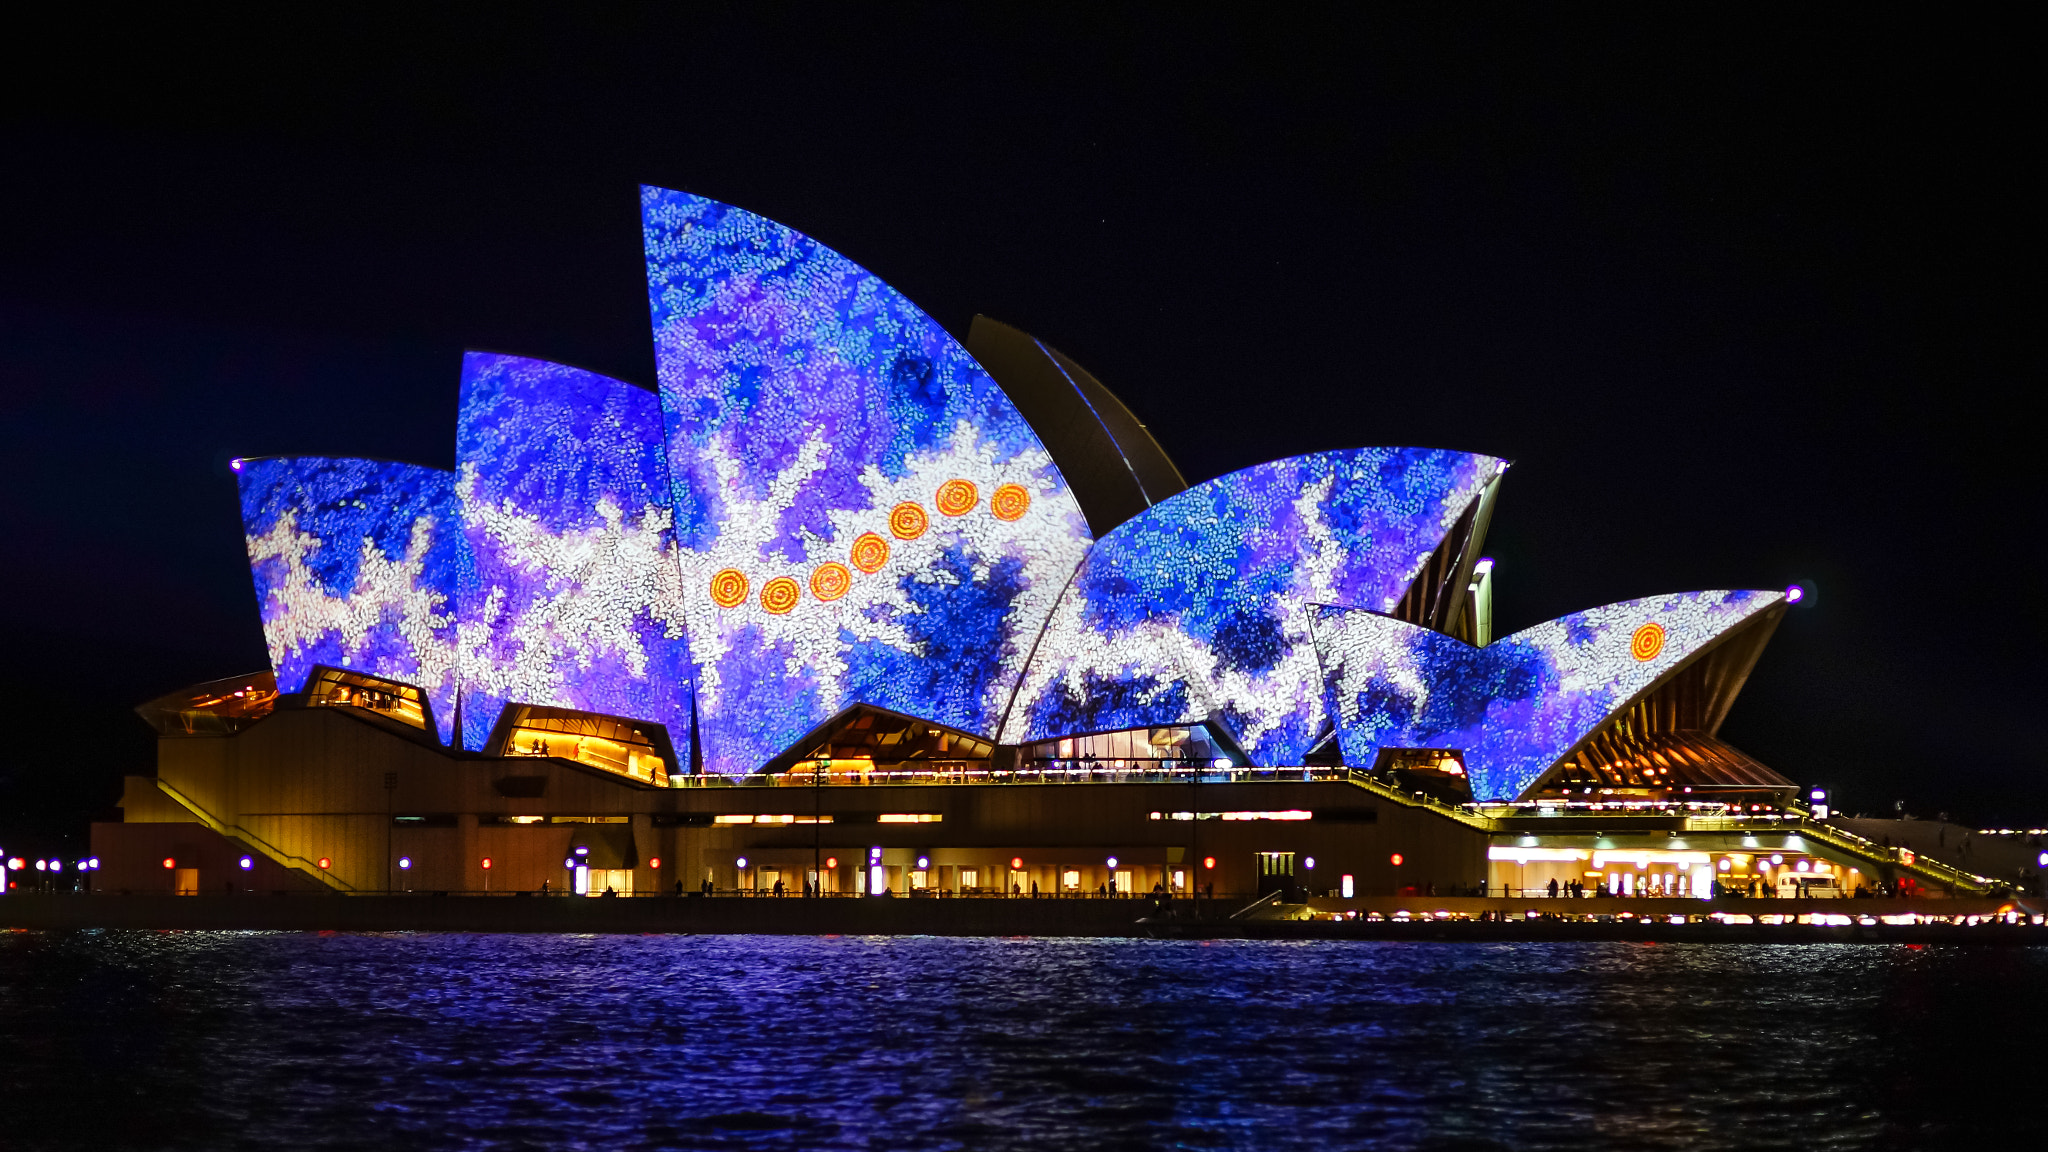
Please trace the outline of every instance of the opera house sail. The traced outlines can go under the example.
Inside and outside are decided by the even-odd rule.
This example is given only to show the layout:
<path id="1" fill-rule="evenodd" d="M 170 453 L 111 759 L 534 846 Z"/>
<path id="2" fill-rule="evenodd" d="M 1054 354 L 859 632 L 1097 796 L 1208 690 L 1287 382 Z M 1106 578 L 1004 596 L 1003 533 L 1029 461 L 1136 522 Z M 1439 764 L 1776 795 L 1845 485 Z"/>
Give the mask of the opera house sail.
<path id="1" fill-rule="evenodd" d="M 168 695 L 140 709 L 161 735 L 159 777 L 132 779 L 121 830 L 203 826 L 239 864 L 326 888 L 382 889 L 433 859 L 437 887 L 472 890 L 503 866 L 536 886 L 565 869 L 602 873 L 604 886 L 762 886 L 766 867 L 815 891 L 1060 890 L 1141 882 L 1183 892 L 1204 873 L 1262 887 L 1341 865 L 1342 889 L 1487 882 L 1490 867 L 1577 866 L 1596 849 L 1522 835 L 1503 858 L 1486 844 L 1522 811 L 1782 812 L 1793 783 L 1721 740 L 1720 726 L 1792 596 L 1753 589 L 1668 593 L 1592 609 L 1495 637 L 1485 539 L 1510 462 L 1487 453 L 1432 447 L 1357 447 L 1288 457 L 1190 484 L 1135 413 L 1076 361 L 1022 330 L 977 316 L 964 343 L 848 257 L 785 225 L 699 195 L 648 186 L 640 201 L 655 372 L 651 386 L 516 354 L 468 352 L 460 365 L 451 470 L 367 459 L 247 458 L 233 463 L 269 670 Z M 803 823 L 810 861 L 767 831 Z"/>

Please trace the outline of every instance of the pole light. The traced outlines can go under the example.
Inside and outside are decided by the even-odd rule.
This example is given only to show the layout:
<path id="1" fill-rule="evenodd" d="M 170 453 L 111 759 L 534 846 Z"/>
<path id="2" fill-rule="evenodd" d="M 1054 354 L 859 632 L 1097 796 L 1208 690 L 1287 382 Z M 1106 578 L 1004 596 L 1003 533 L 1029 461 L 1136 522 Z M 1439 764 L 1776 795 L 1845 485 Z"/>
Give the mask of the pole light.
<path id="1" fill-rule="evenodd" d="M 821 812 L 823 779 L 830 767 L 831 761 L 829 756 L 820 756 L 814 766 L 814 816 L 813 821 L 814 843 L 814 857 L 812 873 L 812 881 L 816 889 L 815 894 L 822 897 L 822 871 L 820 864 L 822 827 Z M 807 885 L 806 897 L 813 895 L 811 886 Z"/>

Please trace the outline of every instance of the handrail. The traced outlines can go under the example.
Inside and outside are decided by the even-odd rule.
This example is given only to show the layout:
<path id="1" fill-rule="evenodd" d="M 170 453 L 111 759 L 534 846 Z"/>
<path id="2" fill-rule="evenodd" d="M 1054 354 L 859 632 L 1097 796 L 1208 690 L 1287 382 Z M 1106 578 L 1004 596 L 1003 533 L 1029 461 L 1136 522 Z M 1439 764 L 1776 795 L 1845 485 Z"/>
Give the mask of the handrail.
<path id="1" fill-rule="evenodd" d="M 1353 771 L 1344 767 L 1306 766 L 1255 767 L 1163 766 L 1174 762 L 1157 762 L 1161 768 L 1114 768 L 1105 763 L 1089 768 L 1038 767 L 1007 769 L 920 770 L 895 768 L 829 772 L 823 782 L 826 787 L 861 787 L 1001 784 L 1005 785 L 1149 783 L 1196 784 L 1343 781 Z M 738 776 L 705 775 L 668 777 L 672 788 L 813 788 L 815 774 L 794 769 L 779 773 L 754 773 Z"/>
<path id="2" fill-rule="evenodd" d="M 1839 849 L 1891 864 L 1905 870 L 1918 873 L 1938 882 L 1978 893 L 1988 892 L 1996 883 L 1989 878 L 1966 872 L 1938 860 L 1918 854 L 1908 864 L 1901 848 L 1882 846 L 1854 833 L 1814 821 L 1806 821 L 1802 829 L 1801 835 L 1811 835 Z"/>
<path id="3" fill-rule="evenodd" d="M 1383 799 L 1410 807 L 1421 808 L 1489 834 L 1497 833 L 1500 829 L 1496 821 L 1465 806 L 1454 806 L 1424 792 L 1407 793 L 1380 779 L 1355 769 L 1345 768 L 1336 770 L 1345 773 L 1342 780 L 1367 791 Z"/>
<path id="4" fill-rule="evenodd" d="M 160 778 L 153 781 L 161 791 L 189 811 L 211 830 L 218 834 L 248 843 L 267 858 L 286 868 L 302 872 L 326 887 L 354 891 L 354 887 L 331 873 L 320 869 L 311 861 L 285 852 L 238 825 L 229 825 L 215 817 L 196 802 Z"/>
<path id="5" fill-rule="evenodd" d="M 1277 902 L 1283 894 L 1281 890 L 1276 890 L 1261 897 L 1230 915 L 1227 919 L 1234 920 L 1244 918 L 1262 907 Z"/>

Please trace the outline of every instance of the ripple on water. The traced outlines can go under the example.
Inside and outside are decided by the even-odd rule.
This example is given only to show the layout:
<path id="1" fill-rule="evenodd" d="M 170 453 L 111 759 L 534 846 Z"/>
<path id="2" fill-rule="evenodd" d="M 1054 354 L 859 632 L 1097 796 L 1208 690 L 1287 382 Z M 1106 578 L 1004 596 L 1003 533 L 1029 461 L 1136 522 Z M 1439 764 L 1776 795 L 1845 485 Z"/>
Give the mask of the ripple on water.
<path id="1" fill-rule="evenodd" d="M 2026 1127 L 2033 1063 L 2003 1062 L 2001 1039 L 2048 1035 L 2048 949 L 1853 946 L 1175 942 L 1057 939 L 648 937 L 89 932 L 0 938 L 0 1143 L 25 1148 L 1149 1149 L 1924 1149 L 1975 1138 L 1995 1148 Z"/>

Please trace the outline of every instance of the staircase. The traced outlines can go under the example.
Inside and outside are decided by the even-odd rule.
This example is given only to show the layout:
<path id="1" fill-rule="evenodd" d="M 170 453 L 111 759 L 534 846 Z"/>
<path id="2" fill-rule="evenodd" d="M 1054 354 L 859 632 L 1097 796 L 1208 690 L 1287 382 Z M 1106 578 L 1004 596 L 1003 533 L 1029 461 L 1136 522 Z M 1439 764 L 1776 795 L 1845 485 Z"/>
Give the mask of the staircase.
<path id="1" fill-rule="evenodd" d="M 336 891 L 355 891 L 353 887 L 311 861 L 285 852 L 240 826 L 224 823 L 196 802 L 165 781 L 159 779 L 155 781 L 157 789 L 184 808 L 209 829 L 236 843 L 240 844 L 286 868 L 299 873 L 322 887 Z"/>

